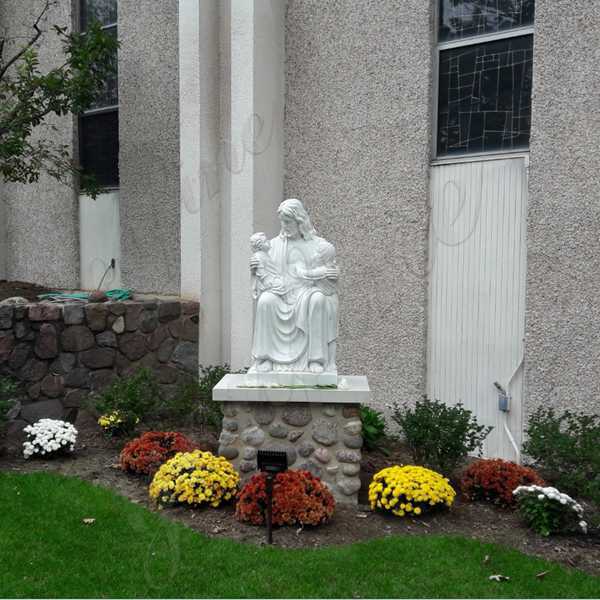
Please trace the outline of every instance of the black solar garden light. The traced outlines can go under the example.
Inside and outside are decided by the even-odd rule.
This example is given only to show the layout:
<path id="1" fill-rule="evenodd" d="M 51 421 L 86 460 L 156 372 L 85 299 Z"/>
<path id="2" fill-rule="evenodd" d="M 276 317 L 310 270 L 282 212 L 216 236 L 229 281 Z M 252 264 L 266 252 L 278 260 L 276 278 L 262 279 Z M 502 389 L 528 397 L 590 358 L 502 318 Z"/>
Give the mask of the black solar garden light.
<path id="1" fill-rule="evenodd" d="M 267 534 L 267 543 L 272 545 L 272 510 L 273 482 L 276 475 L 287 470 L 287 455 L 285 451 L 258 450 L 257 457 L 257 463 L 258 469 L 266 474 L 266 482 L 267 504 L 266 516 Z"/>

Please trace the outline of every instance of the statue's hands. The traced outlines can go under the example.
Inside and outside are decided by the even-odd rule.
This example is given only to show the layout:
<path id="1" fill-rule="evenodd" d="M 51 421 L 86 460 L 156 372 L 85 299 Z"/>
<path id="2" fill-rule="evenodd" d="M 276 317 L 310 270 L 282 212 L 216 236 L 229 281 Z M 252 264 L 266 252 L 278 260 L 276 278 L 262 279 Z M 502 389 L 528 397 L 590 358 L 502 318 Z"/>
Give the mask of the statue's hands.
<path id="1" fill-rule="evenodd" d="M 249 266 L 250 264 L 250 270 L 254 273 L 258 267 L 259 265 L 259 260 L 256 258 L 251 256 Z"/>
<path id="2" fill-rule="evenodd" d="M 326 278 L 333 280 L 337 280 L 339 276 L 339 270 L 337 266 L 333 267 L 328 267 L 325 274 Z"/>

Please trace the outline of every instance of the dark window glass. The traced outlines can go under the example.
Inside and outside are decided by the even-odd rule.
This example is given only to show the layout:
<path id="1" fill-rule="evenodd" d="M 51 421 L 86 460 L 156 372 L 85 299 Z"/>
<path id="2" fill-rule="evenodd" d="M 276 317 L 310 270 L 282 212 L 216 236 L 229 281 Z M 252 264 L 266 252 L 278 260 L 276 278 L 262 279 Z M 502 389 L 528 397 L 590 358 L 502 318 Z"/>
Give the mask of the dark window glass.
<path id="1" fill-rule="evenodd" d="M 100 186 L 115 187 L 119 186 L 118 159 L 119 146 L 118 137 L 118 111 L 110 111 L 110 112 L 82 115 L 80 119 L 80 153 L 82 169 L 87 173 L 94 173 Z"/>
<path id="2" fill-rule="evenodd" d="M 99 91 L 95 101 L 91 104 L 90 109 L 100 108 L 110 106 L 114 106 L 118 104 L 118 57 L 116 51 L 112 59 L 115 71 L 107 79 L 104 83 L 103 89 Z M 116 37 L 117 35 L 117 27 L 104 30 L 105 32 Z"/>
<path id="3" fill-rule="evenodd" d="M 82 31 L 86 29 L 89 22 L 93 20 L 98 20 L 103 26 L 117 22 L 117 0 L 82 0 L 81 5 L 81 29 Z"/>
<path id="4" fill-rule="evenodd" d="M 534 21 L 534 0 L 440 0 L 440 19 L 439 40 L 444 41 L 464 38 L 471 36 L 502 31 L 517 27 L 532 25 Z"/>
<path id="5" fill-rule="evenodd" d="M 461 47 L 440 52 L 438 111 L 438 132 L 437 149 L 439 155 L 516 149 L 528 147 L 530 130 L 533 46 L 533 36 L 529 35 L 492 42 Z"/>

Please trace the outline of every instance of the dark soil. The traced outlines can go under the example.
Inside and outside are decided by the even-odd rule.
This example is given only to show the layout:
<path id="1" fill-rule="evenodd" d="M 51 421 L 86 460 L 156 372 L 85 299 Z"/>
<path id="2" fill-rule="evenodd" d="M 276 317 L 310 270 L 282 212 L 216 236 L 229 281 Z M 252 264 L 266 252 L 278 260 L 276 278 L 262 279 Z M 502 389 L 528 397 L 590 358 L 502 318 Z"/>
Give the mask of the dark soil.
<path id="1" fill-rule="evenodd" d="M 315 547 L 345 544 L 393 535 L 456 535 L 511 547 L 527 554 L 558 562 L 600 576 L 600 537 L 596 535 L 556 536 L 546 539 L 528 530 L 521 521 L 517 513 L 482 503 L 469 503 L 458 499 L 449 511 L 427 515 L 419 519 L 395 517 L 370 511 L 365 505 L 360 504 L 358 508 L 338 505 L 331 523 L 315 528 L 282 527 L 274 531 L 275 544 L 280 547 L 295 548 Z M 104 486 L 151 510 L 157 510 L 148 498 L 148 480 L 122 472 L 118 466 L 118 457 L 123 441 L 105 439 L 92 417 L 85 413 L 81 413 L 76 424 L 79 434 L 76 452 L 73 456 L 45 461 L 41 459 L 23 460 L 17 447 L 9 448 L 0 459 L 0 471 L 20 472 L 51 471 L 81 478 L 92 483 Z M 265 536 L 264 528 L 242 524 L 235 520 L 233 506 L 226 506 L 219 509 L 168 508 L 161 511 L 162 516 L 181 522 L 210 537 L 224 537 L 247 543 L 263 544 Z M 365 486 L 375 470 L 394 463 L 409 462 L 403 447 L 396 447 L 389 458 L 378 453 L 364 453 L 363 465 Z M 216 445 L 215 434 L 178 429 L 205 448 L 214 449 Z M 361 489 L 361 502 L 365 497 Z"/>
<path id="2" fill-rule="evenodd" d="M 0 301 L 12 297 L 23 297 L 32 302 L 38 301 L 38 295 L 58 290 L 56 288 L 51 289 L 31 283 L 15 281 L 0 280 Z"/>

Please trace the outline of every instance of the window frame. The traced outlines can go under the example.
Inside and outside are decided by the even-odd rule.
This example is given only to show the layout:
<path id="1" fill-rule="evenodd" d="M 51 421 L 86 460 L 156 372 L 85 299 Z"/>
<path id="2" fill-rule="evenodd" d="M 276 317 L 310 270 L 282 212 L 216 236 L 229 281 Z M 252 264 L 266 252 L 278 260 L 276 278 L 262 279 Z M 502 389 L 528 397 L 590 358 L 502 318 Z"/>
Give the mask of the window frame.
<path id="1" fill-rule="evenodd" d="M 433 11 L 434 29 L 433 33 L 432 96 L 432 120 L 431 159 L 432 164 L 444 164 L 462 162 L 469 162 L 479 157 L 486 158 L 500 156 L 505 157 L 509 156 L 520 157 L 529 156 L 529 148 L 458 153 L 447 155 L 438 155 L 438 124 L 439 102 L 439 79 L 440 55 L 443 51 L 462 47 L 475 45 L 529 35 L 534 36 L 535 22 L 531 25 L 523 26 L 496 32 L 486 33 L 448 41 L 439 41 L 440 0 L 433 0 Z"/>
<path id="2" fill-rule="evenodd" d="M 80 122 L 87 116 L 91 116 L 97 114 L 115 112 L 119 113 L 120 105 L 120 95 L 118 104 L 107 106 L 88 109 L 79 114 L 77 123 L 78 127 L 78 133 L 77 137 L 78 143 L 78 159 L 79 165 L 84 168 L 81 160 L 82 146 L 82 136 L 83 128 Z M 78 28 L 80 33 L 85 34 L 85 30 L 82 30 L 81 5 L 86 0 L 78 0 L 77 5 L 78 5 L 77 18 Z M 108 193 L 120 190 L 120 176 L 118 185 L 100 186 L 101 191 Z M 114 29 L 118 32 L 118 20 L 101 26 L 101 30 Z M 117 170 L 118 168 L 118 156 L 117 158 Z M 117 77 L 117 87 L 118 85 L 118 75 Z M 117 56 L 118 58 L 118 49 Z"/>

